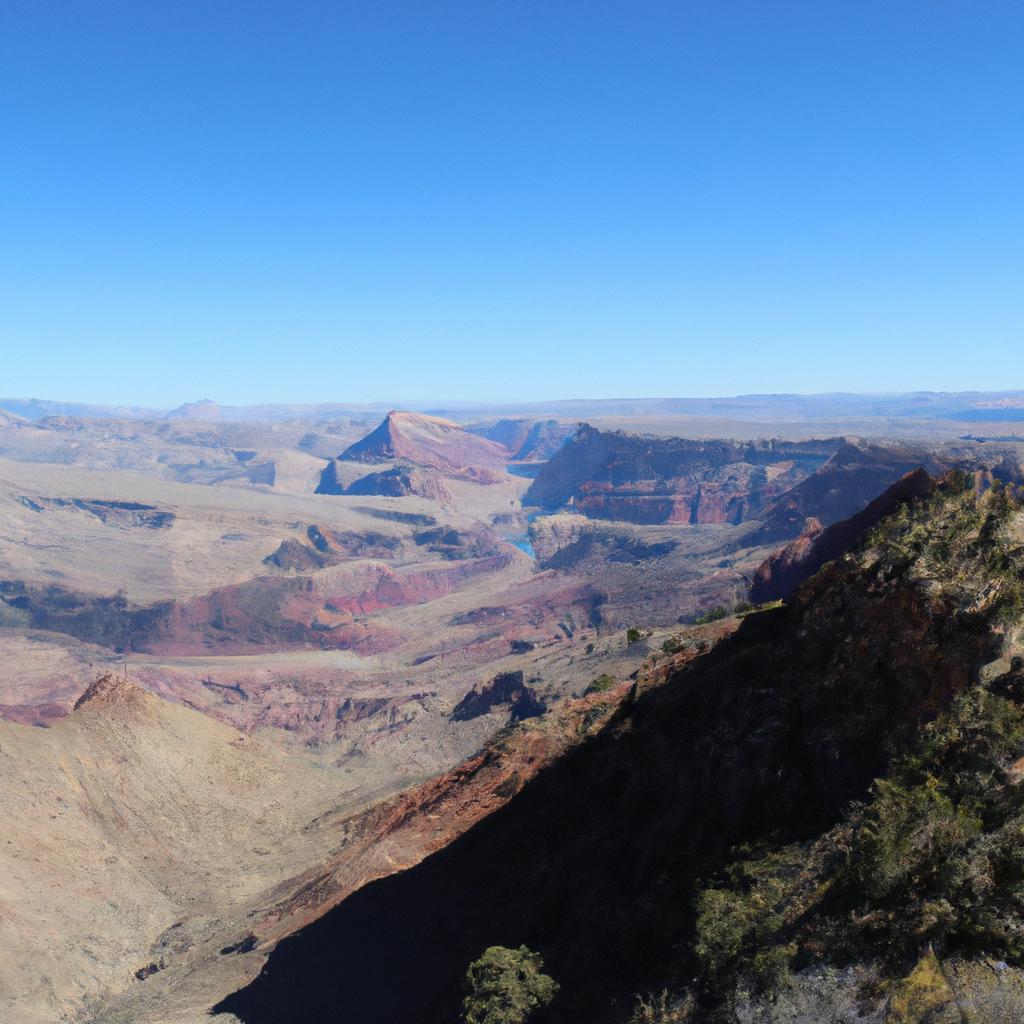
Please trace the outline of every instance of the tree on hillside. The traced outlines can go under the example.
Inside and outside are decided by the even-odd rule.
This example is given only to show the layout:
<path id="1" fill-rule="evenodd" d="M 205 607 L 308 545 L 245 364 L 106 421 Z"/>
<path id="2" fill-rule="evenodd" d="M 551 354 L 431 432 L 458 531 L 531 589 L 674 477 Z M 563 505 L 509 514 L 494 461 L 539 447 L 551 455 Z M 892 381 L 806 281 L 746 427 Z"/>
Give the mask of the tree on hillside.
<path id="1" fill-rule="evenodd" d="M 467 970 L 465 980 L 466 994 L 463 1004 L 463 1024 L 526 1024 L 536 1011 L 548 1005 L 557 993 L 559 987 L 553 979 L 543 973 L 543 959 L 523 944 L 517 950 L 501 946 L 490 946 Z"/>

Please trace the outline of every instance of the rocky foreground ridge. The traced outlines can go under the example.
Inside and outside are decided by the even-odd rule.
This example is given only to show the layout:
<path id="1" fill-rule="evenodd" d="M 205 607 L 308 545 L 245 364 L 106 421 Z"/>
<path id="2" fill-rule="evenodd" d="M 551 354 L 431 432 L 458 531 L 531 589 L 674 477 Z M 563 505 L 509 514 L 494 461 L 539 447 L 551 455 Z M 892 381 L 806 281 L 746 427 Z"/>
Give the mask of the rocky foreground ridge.
<path id="1" fill-rule="evenodd" d="M 452 1020 L 466 964 L 491 944 L 535 948 L 562 987 L 546 1019 L 563 1022 L 690 1021 L 808 1024 L 824 1020 L 875 1022 L 1015 1021 L 1024 1016 L 1024 904 L 1019 863 L 1024 833 L 1024 662 L 1018 653 L 1024 616 L 1024 513 L 1004 487 L 980 489 L 975 478 L 955 472 L 915 504 L 902 504 L 846 553 L 799 586 L 785 605 L 745 617 L 733 635 L 626 704 L 598 734 L 537 775 L 513 800 L 417 867 L 367 886 L 274 951 L 261 978 L 221 1005 L 249 1024 L 300 1018 L 366 1022 Z"/>

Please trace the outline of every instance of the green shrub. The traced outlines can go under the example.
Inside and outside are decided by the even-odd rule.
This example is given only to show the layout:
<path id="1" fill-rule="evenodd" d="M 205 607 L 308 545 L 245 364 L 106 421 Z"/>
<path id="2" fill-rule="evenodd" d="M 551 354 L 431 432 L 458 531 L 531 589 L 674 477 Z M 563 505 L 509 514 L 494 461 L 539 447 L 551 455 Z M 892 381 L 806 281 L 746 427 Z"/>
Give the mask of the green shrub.
<path id="1" fill-rule="evenodd" d="M 629 627 L 626 632 L 626 638 L 627 646 L 637 642 L 642 639 L 642 634 L 641 630 L 635 627 Z"/>
<path id="2" fill-rule="evenodd" d="M 918 751 L 902 760 L 886 779 L 875 782 L 868 802 L 861 811 L 850 853 L 850 867 L 844 883 L 848 901 L 869 909 L 861 918 L 866 938 L 882 940 L 892 955 L 910 955 L 923 941 L 941 942 L 950 947 L 988 950 L 1019 961 L 1024 959 L 1024 869 L 1020 856 L 1024 834 L 1024 795 L 1008 773 L 1024 748 L 1024 712 L 1013 703 L 978 686 L 961 695 L 947 714 L 926 728 Z"/>
<path id="3" fill-rule="evenodd" d="M 699 625 L 703 625 L 718 621 L 727 617 L 729 613 L 723 606 L 716 606 L 695 619 L 695 624 Z"/>
<path id="4" fill-rule="evenodd" d="M 722 999 L 739 986 L 756 991 L 772 991 L 794 961 L 875 962 L 901 974 L 931 943 L 942 955 L 987 956 L 1024 966 L 1024 700 L 1020 693 L 1019 664 L 1011 664 L 1011 675 L 966 689 L 938 718 L 921 728 L 915 748 L 891 761 L 887 771 L 829 832 L 801 846 L 748 850 L 696 897 L 694 951 L 703 969 L 696 985 Z M 954 474 L 926 501 L 906 505 L 878 525 L 855 558 L 882 580 L 897 572 L 903 581 L 943 605 L 943 623 L 959 629 L 991 628 L 1015 638 L 1024 617 L 1024 553 L 1016 533 L 1017 497 L 1000 487 L 978 495 L 968 474 Z M 921 711 L 928 707 L 927 691 L 921 689 Z M 697 621 L 713 621 L 719 608 Z"/>
<path id="5" fill-rule="evenodd" d="M 554 980 L 543 972 L 544 965 L 541 956 L 522 945 L 518 949 L 496 946 L 489 947 L 467 970 L 465 978 L 466 995 L 463 1002 L 463 1021 L 467 1024 L 525 1024 L 539 1010 L 550 1004 L 560 988 Z"/>
<path id="6" fill-rule="evenodd" d="M 697 932 L 698 938 L 695 951 L 711 974 L 722 974 L 737 959 L 747 943 L 752 939 L 763 908 L 743 894 L 724 889 L 713 888 L 705 890 L 699 895 L 697 903 Z"/>
<path id="7" fill-rule="evenodd" d="M 922 887 L 935 884 L 937 873 L 944 869 L 948 857 L 979 833 L 981 824 L 968 807 L 955 804 L 940 781 L 928 773 L 916 784 L 905 778 L 876 780 L 872 801 L 859 837 L 859 877 L 864 890 L 876 898 L 887 898 L 906 886 Z"/>
<path id="8" fill-rule="evenodd" d="M 658 994 L 643 996 L 637 994 L 635 1007 L 629 1019 L 629 1024 L 684 1024 L 691 1019 L 692 999 L 688 998 L 679 999 L 671 997 L 666 989 Z"/>
<path id="9" fill-rule="evenodd" d="M 617 685 L 617 680 L 607 673 L 603 673 L 592 680 L 584 692 L 584 695 L 604 692 Z"/>
<path id="10" fill-rule="evenodd" d="M 727 984 L 741 975 L 759 991 L 768 991 L 774 988 L 785 974 L 797 951 L 796 945 L 783 939 L 788 914 L 796 907 L 800 874 L 806 863 L 806 850 L 795 845 L 735 863 L 727 870 L 728 882 L 700 891 L 696 906 L 696 941 L 694 949 L 708 979 L 715 984 Z"/>
<path id="11" fill-rule="evenodd" d="M 763 992 L 774 992 L 789 974 L 789 970 L 798 949 L 795 941 L 784 945 L 770 945 L 757 951 L 750 961 L 749 976 L 756 990 Z"/>

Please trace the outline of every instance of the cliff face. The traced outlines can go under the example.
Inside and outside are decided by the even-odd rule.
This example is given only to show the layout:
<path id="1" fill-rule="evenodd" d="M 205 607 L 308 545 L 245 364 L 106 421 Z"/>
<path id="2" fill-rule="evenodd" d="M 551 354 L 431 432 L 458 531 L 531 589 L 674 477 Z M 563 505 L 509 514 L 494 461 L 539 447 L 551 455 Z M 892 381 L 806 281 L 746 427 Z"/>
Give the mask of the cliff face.
<path id="1" fill-rule="evenodd" d="M 622 710 L 600 734 L 544 771 L 511 802 L 418 867 L 361 889 L 326 916 L 277 948 L 261 978 L 224 1004 L 249 1024 L 301 1017 L 356 1022 L 438 1021 L 453 1018 L 461 973 L 485 946 L 526 944 L 542 953 L 547 969 L 563 986 L 551 1018 L 564 1022 L 625 1021 L 635 993 L 699 980 L 686 996 L 704 1008 L 693 1020 L 710 1020 L 730 999 L 728 985 L 761 921 L 774 922 L 765 902 L 750 928 L 710 967 L 706 953 L 715 943 L 699 911 L 710 881 L 742 850 L 771 866 L 796 852 L 807 871 L 779 877 L 780 892 L 797 877 L 812 895 L 853 884 L 832 879 L 826 838 L 842 824 L 852 800 L 866 797 L 872 780 L 896 770 L 921 741 L 925 724 L 953 713 L 1011 641 L 1024 605 L 1024 560 L 1021 516 L 999 496 L 980 498 L 954 480 L 932 498 L 881 523 L 860 553 L 830 564 L 800 587 L 786 606 L 747 617 L 734 635 Z M 850 952 L 853 939 L 826 939 L 859 928 L 844 904 L 832 919 L 826 903 L 814 910 L 824 922 L 805 932 L 778 926 L 780 939 L 764 940 L 764 950 L 808 969 Z M 914 947 L 915 937 L 900 938 L 876 915 L 861 950 Z M 725 910 L 711 921 L 740 920 L 723 895 Z M 809 910 L 809 895 L 790 903 Z"/>
<path id="2" fill-rule="evenodd" d="M 587 516 L 638 523 L 739 523 L 758 517 L 769 505 L 823 465 L 844 443 L 838 439 L 809 442 L 761 442 L 701 441 L 604 433 L 584 424 L 539 473 L 523 501 L 551 511 L 571 502 Z"/>
<path id="3" fill-rule="evenodd" d="M 506 449 L 510 461 L 535 463 L 549 460 L 575 432 L 579 425 L 556 420 L 502 419 L 492 424 L 469 427 L 469 430 L 501 445 Z"/>
<path id="4" fill-rule="evenodd" d="M 367 474 L 353 481 L 347 486 L 343 483 L 337 460 L 331 460 L 322 471 L 315 493 L 320 494 L 400 497 L 415 496 L 427 498 L 443 504 L 451 501 L 452 495 L 445 486 L 439 473 L 429 469 L 418 469 L 406 464 L 402 464 L 377 472 Z"/>

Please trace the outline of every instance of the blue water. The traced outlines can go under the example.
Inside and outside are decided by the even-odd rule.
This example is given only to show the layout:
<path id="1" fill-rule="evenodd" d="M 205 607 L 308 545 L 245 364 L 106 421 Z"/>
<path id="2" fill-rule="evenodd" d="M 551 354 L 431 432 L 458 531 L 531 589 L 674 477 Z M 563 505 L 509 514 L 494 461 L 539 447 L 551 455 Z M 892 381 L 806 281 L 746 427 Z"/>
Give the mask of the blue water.
<path id="1" fill-rule="evenodd" d="M 534 479 L 539 473 L 545 463 L 508 463 L 505 468 L 508 473 L 528 479 Z"/>
<path id="2" fill-rule="evenodd" d="M 519 549 L 523 551 L 532 558 L 536 558 L 534 550 L 528 536 L 524 534 L 506 538 L 511 543 Z"/>

